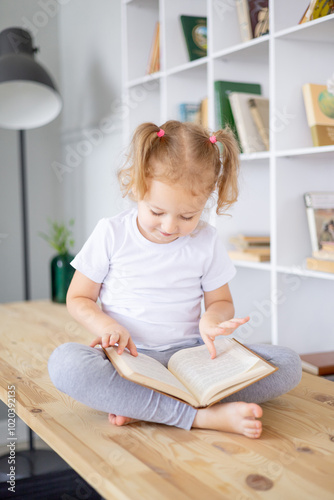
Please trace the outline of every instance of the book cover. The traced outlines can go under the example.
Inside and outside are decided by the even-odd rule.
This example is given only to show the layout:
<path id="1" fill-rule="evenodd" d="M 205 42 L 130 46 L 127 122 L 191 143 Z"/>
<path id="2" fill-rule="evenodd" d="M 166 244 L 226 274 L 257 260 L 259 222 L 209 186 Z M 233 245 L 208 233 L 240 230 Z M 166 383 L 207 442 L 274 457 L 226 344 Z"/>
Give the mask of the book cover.
<path id="1" fill-rule="evenodd" d="M 315 146 L 334 145 L 334 95 L 329 92 L 326 85 L 312 84 L 308 83 L 303 85 L 302 89 L 307 119 L 308 124 L 311 130 L 313 145 Z"/>
<path id="2" fill-rule="evenodd" d="M 328 15 L 334 12 L 334 0 L 316 0 L 313 10 L 311 14 L 311 18 L 312 20 L 320 18 Z"/>
<path id="3" fill-rule="evenodd" d="M 300 357 L 302 361 L 302 366 L 303 370 L 316 375 L 329 375 L 334 374 L 334 351 L 330 351 L 326 352 L 317 352 L 313 353 L 301 354 Z"/>
<path id="4" fill-rule="evenodd" d="M 248 0 L 236 0 L 237 13 L 240 31 L 241 38 L 242 42 L 246 42 L 252 39 L 253 37 L 252 27 L 250 17 L 248 4 Z"/>
<path id="5" fill-rule="evenodd" d="M 269 15 L 268 0 L 248 0 L 249 13 L 251 22 L 253 37 L 255 38 L 269 33 Z"/>
<path id="6" fill-rule="evenodd" d="M 193 16 L 181 15 L 180 17 L 187 48 L 190 62 L 207 55 L 207 17 L 199 17 Z"/>
<path id="7" fill-rule="evenodd" d="M 223 128 L 227 125 L 229 125 L 235 134 L 240 144 L 240 140 L 238 136 L 228 96 L 230 92 L 241 92 L 259 95 L 261 94 L 261 85 L 256 83 L 239 82 L 231 81 L 219 81 L 214 81 L 215 101 L 216 128 Z"/>
<path id="8" fill-rule="evenodd" d="M 269 129 L 270 125 L 269 118 L 269 99 L 265 98 L 256 97 L 248 100 L 249 107 L 254 123 L 257 128 L 263 142 L 266 150 L 269 151 L 270 147 L 269 138 Z"/>
<path id="9" fill-rule="evenodd" d="M 160 24 L 158 21 L 155 26 L 155 29 L 149 58 L 147 66 L 146 74 L 151 74 L 159 71 L 160 69 Z"/>
<path id="10" fill-rule="evenodd" d="M 228 95 L 236 128 L 243 152 L 247 154 L 266 150 L 266 146 L 263 141 L 260 133 L 253 118 L 249 105 L 249 100 L 255 97 L 257 97 L 256 94 L 252 94 L 241 92 L 230 92 Z"/>
<path id="11" fill-rule="evenodd" d="M 312 253 L 321 250 L 324 244 L 334 242 L 334 192 L 310 192 L 304 194 L 304 199 L 311 243 Z"/>
<path id="12" fill-rule="evenodd" d="M 203 408 L 211 405 L 249 385 L 273 373 L 277 368 L 233 338 L 219 337 L 215 339 L 216 358 L 212 359 L 205 345 L 181 349 L 171 356 L 167 368 L 154 358 L 140 353 L 135 357 L 125 350 L 122 355 L 117 355 L 117 348 L 109 347 L 103 350 L 118 372 L 122 377 L 188 404 L 196 408 Z"/>

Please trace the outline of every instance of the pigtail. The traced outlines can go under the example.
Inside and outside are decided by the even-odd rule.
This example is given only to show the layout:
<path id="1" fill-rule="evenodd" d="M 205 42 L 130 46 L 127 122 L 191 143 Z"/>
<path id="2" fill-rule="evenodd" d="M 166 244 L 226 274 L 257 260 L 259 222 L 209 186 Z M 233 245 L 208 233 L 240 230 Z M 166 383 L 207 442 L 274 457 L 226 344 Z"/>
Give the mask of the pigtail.
<path id="1" fill-rule="evenodd" d="M 125 163 L 118 173 L 118 178 L 124 198 L 127 194 L 131 199 L 142 199 L 147 189 L 147 180 L 150 176 L 150 170 L 151 168 L 149 160 L 156 148 L 159 141 L 158 133 L 160 129 L 154 123 L 143 123 L 137 127 L 134 134 L 130 145 L 129 154 Z"/>
<path id="2" fill-rule="evenodd" d="M 221 214 L 227 210 L 233 204 L 237 201 L 239 189 L 238 188 L 239 158 L 240 149 L 237 141 L 231 129 L 228 126 L 218 131 L 214 135 L 218 142 L 222 144 L 223 149 L 221 159 L 222 166 L 216 183 L 218 196 L 216 213 Z"/>

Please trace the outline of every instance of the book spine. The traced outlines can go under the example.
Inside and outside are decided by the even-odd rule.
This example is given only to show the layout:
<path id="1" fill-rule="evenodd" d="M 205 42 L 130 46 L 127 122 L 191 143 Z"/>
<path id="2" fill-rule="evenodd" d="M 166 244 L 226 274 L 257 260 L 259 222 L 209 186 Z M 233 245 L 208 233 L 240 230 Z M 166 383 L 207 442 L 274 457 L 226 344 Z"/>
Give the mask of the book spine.
<path id="1" fill-rule="evenodd" d="M 257 128 L 263 142 L 266 150 L 269 151 L 270 147 L 268 134 L 265 128 L 260 114 L 257 107 L 254 99 L 250 99 L 249 102 L 249 107 L 255 124 Z"/>
<path id="2" fill-rule="evenodd" d="M 236 0 L 237 13 L 238 17 L 241 38 L 242 42 L 246 42 L 252 39 L 253 37 L 250 17 L 249 13 L 248 0 Z"/>
<path id="3" fill-rule="evenodd" d="M 310 238 L 311 242 L 312 252 L 320 250 L 317 235 L 316 224 L 314 210 L 312 202 L 312 197 L 310 193 L 305 193 L 304 198 L 308 223 Z"/>
<path id="4" fill-rule="evenodd" d="M 229 97 L 229 101 L 231 106 L 233 116 L 239 139 L 242 147 L 242 151 L 247 154 L 253 152 L 252 148 L 248 145 L 248 136 L 243 120 L 242 115 L 242 111 L 240 103 L 236 94 L 231 93 L 228 97 Z"/>

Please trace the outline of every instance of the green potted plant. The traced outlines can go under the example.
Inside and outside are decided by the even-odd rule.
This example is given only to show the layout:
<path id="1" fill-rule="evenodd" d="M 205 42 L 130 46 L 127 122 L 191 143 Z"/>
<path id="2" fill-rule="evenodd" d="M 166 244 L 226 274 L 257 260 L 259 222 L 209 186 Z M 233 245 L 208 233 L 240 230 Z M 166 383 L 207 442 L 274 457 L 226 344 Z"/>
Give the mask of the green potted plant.
<path id="1" fill-rule="evenodd" d="M 41 232 L 39 234 L 50 246 L 56 250 L 57 255 L 53 257 L 50 264 L 51 272 L 51 291 L 52 301 L 59 303 L 65 303 L 67 291 L 73 275 L 74 273 L 74 268 L 69 264 L 74 257 L 70 252 L 70 248 L 74 246 L 74 242 L 72 228 L 74 224 L 74 220 L 72 218 L 67 225 L 63 223 L 59 223 L 55 221 L 48 220 L 49 225 L 50 227 L 49 234 Z"/>

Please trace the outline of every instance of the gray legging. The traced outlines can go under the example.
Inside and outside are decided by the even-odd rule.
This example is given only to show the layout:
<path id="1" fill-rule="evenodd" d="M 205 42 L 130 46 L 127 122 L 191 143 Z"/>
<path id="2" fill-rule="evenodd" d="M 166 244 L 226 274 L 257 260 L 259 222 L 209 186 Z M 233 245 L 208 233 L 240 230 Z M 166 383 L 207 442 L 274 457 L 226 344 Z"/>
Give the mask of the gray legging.
<path id="1" fill-rule="evenodd" d="M 75 343 L 66 343 L 56 348 L 51 355 L 48 364 L 49 374 L 52 381 L 58 389 L 84 404 L 97 410 L 141 420 L 175 426 L 185 429 L 191 429 L 197 410 L 188 405 L 136 384 L 120 377 L 101 349 Z M 263 344 L 253 344 L 248 347 L 273 364 L 278 367 L 278 371 L 224 399 L 223 402 L 240 401 L 258 403 L 262 403 L 290 391 L 301 381 L 301 363 L 298 354 L 288 348 Z M 166 366 L 171 356 L 180 348 L 161 351 L 137 350 L 160 361 Z"/>

